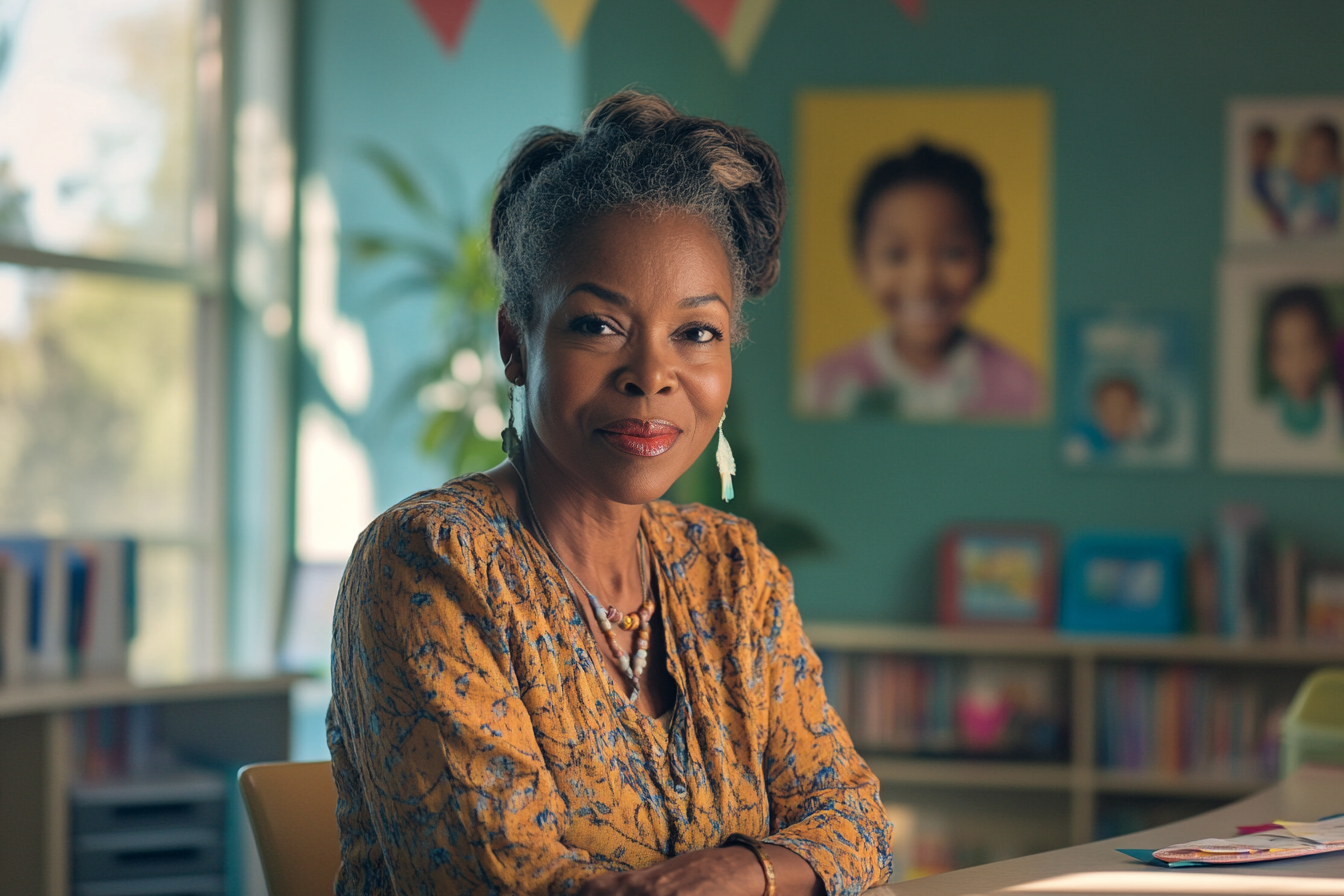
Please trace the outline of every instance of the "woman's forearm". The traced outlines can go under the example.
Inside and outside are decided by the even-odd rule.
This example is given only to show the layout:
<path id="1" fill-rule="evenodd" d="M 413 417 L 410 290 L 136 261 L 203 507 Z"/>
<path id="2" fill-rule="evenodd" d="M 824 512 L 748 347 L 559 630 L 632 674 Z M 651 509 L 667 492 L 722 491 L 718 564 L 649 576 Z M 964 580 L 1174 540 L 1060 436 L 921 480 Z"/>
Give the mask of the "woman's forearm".
<path id="1" fill-rule="evenodd" d="M 820 878 L 806 860 L 786 847 L 773 844 L 765 844 L 764 849 L 773 866 L 776 878 L 776 896 L 825 896 L 824 886 Z"/>
<path id="2" fill-rule="evenodd" d="M 660 864 L 633 871 L 606 874 L 590 879 L 579 892 L 581 896 L 761 896 L 765 891 L 765 876 L 757 857 L 747 847 L 733 846 L 700 850 L 683 854 Z M 784 847 L 765 843 L 764 850 L 775 872 L 777 896 L 824 896 L 824 887 L 819 877 L 801 856 Z"/>

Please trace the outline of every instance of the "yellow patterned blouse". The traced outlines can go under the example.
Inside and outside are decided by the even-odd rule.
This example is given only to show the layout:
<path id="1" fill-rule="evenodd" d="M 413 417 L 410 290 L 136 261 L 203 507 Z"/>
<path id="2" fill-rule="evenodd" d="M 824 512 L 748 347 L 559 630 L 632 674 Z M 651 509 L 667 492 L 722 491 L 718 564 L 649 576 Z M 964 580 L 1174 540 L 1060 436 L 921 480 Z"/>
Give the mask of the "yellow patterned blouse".
<path id="1" fill-rule="evenodd" d="M 813 866 L 830 894 L 853 894 L 886 880 L 891 871 L 888 826 L 875 779 L 824 697 L 818 660 L 803 632 L 788 572 L 758 540 L 749 522 L 697 505 L 650 504 L 641 520 L 657 565 L 670 673 L 679 689 L 669 733 L 631 704 L 606 673 L 587 624 L 553 563 L 487 477 L 477 474 L 411 497 L 380 516 L 359 538 L 342 582 L 335 615 L 328 735 L 337 789 L 343 860 L 337 894 L 569 894 L 595 873 L 649 866 L 680 853 L 719 845 L 733 831 L 763 838 L 797 852 Z"/>

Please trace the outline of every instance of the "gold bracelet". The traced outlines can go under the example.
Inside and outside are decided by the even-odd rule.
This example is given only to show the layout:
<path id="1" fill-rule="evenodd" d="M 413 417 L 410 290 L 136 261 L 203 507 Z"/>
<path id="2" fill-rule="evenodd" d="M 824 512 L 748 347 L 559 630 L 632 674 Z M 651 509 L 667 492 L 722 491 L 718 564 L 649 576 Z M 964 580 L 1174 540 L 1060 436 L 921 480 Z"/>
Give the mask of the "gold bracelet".
<path id="1" fill-rule="evenodd" d="M 764 844 L 760 841 L 740 833 L 732 833 L 724 842 L 724 846 L 740 845 L 749 849 L 754 853 L 764 872 L 766 884 L 763 896 L 776 896 L 776 881 L 774 868 L 769 858 L 764 851 Z"/>

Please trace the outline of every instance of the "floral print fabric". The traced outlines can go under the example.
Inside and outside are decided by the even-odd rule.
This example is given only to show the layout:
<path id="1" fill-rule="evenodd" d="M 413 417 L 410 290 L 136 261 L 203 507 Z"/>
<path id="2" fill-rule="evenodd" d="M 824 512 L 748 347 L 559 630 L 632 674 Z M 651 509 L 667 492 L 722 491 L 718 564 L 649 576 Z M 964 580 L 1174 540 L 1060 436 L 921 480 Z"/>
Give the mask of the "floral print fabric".
<path id="1" fill-rule="evenodd" d="M 734 831 L 789 847 L 812 865 L 832 895 L 858 893 L 890 876 L 889 832 L 876 781 L 822 694 L 819 663 L 803 632 L 788 573 L 743 520 L 697 505 L 650 504 L 641 519 L 654 559 L 671 676 L 679 689 L 669 733 L 629 702 L 602 666 L 595 641 L 553 562 L 520 521 L 489 478 L 478 474 L 411 497 L 380 516 L 360 537 L 343 577 L 334 620 L 331 703 L 328 721 L 343 859 L 337 894 L 536 894 L 572 892 L 595 873 L 644 867 L 681 853 L 719 845 Z"/>

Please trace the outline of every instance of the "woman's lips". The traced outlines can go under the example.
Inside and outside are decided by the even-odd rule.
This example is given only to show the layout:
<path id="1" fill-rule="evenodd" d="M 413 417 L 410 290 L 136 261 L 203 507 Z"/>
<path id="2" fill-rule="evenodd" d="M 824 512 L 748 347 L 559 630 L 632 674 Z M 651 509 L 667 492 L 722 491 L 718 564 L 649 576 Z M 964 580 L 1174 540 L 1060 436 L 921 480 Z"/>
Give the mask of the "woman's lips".
<path id="1" fill-rule="evenodd" d="M 608 424 L 597 430 L 598 434 L 613 447 L 625 453 L 642 457 L 654 457 L 666 452 L 674 445 L 682 432 L 680 428 L 666 421 L 652 420 L 625 419 Z"/>

